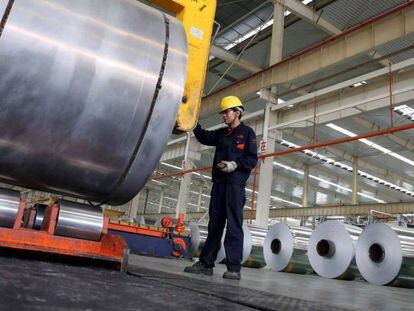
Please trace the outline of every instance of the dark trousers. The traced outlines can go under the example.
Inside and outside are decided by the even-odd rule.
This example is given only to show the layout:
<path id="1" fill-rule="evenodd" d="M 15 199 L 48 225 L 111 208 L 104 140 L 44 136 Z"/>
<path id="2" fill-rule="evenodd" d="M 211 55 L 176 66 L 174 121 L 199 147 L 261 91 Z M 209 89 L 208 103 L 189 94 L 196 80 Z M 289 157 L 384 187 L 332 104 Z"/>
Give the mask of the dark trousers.
<path id="1" fill-rule="evenodd" d="M 200 256 L 200 262 L 207 267 L 214 267 L 214 263 L 221 245 L 221 241 L 225 225 L 227 219 L 227 228 L 224 243 L 226 258 L 227 270 L 232 271 L 239 272 L 241 268 L 241 264 L 243 251 L 243 209 L 245 202 L 245 192 L 244 185 L 230 184 L 215 182 L 212 187 L 209 211 L 208 235 Z"/>

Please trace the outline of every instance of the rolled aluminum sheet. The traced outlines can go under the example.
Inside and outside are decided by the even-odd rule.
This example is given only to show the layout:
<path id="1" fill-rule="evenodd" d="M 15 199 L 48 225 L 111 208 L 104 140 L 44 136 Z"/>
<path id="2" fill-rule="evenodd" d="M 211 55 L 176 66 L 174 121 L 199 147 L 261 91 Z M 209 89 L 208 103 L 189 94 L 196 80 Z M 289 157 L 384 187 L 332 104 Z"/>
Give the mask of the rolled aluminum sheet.
<path id="1" fill-rule="evenodd" d="M 386 224 L 374 223 L 366 227 L 359 238 L 356 247 L 356 262 L 359 270 L 364 279 L 370 283 L 377 285 L 393 285 L 414 288 L 414 257 L 408 257 L 412 254 L 403 250 L 400 239 L 396 231 Z"/>
<path id="2" fill-rule="evenodd" d="M 15 222 L 17 215 L 20 202 L 20 192 L 4 189 L 0 189 L 0 227 L 12 228 Z"/>
<path id="3" fill-rule="evenodd" d="M 270 227 L 264 241 L 263 250 L 265 261 L 268 268 L 274 271 L 288 272 L 295 273 L 304 274 L 313 272 L 306 254 L 308 243 L 312 230 L 308 228 L 296 226 L 289 226 L 279 223 Z"/>
<path id="4" fill-rule="evenodd" d="M 405 228 L 393 225 L 386 224 L 388 225 L 398 234 L 400 241 L 402 249 L 403 255 L 407 257 L 414 257 L 414 230 L 409 228 Z"/>
<path id="5" fill-rule="evenodd" d="M 195 249 L 194 254 L 195 257 L 199 257 L 201 253 L 202 249 L 207 238 L 208 232 L 208 225 L 204 224 L 197 224 L 198 228 L 198 233 L 194 238 L 194 240 L 192 236 L 192 245 L 191 249 Z M 215 264 L 217 264 L 221 262 L 225 259 L 225 254 L 223 244 L 223 238 L 221 241 L 221 246 L 216 259 Z M 225 234 L 224 232 L 223 235 Z"/>
<path id="6" fill-rule="evenodd" d="M 87 205 L 77 203 L 63 200 L 58 200 L 59 209 L 59 213 L 55 231 L 56 235 L 80 239 L 83 239 L 95 241 L 99 241 L 101 237 L 104 220 L 104 215 L 101 207 L 97 206 Z"/>
<path id="7" fill-rule="evenodd" d="M 49 1 L 26 0 L 14 2 L 0 39 L 0 100 L 2 108 L 0 114 L 0 181 L 29 188 L 77 197 L 87 200 L 117 205 L 121 205 L 133 198 L 150 176 L 158 162 L 173 128 L 178 107 L 181 101 L 185 82 L 188 44 L 183 26 L 176 18 L 165 14 L 138 1 L 120 0 L 59 0 Z"/>
<path id="8" fill-rule="evenodd" d="M 322 223 L 313 231 L 309 239 L 308 252 L 309 261 L 314 271 L 319 275 L 326 278 L 352 280 L 359 274 L 353 260 L 355 254 L 353 241 L 350 234 L 344 225 L 338 221 L 334 220 L 330 220 Z"/>
<path id="9" fill-rule="evenodd" d="M 140 224 L 145 225 L 146 223 L 145 217 L 142 215 L 141 215 L 135 219 L 138 224 Z"/>
<path id="10" fill-rule="evenodd" d="M 262 268 L 266 266 L 266 264 L 263 253 L 263 248 L 264 240 L 267 234 L 268 230 L 263 228 L 252 225 L 248 225 L 251 235 L 252 244 L 252 248 L 250 254 L 247 259 L 242 266 L 253 268 Z"/>
<path id="11" fill-rule="evenodd" d="M 199 229 L 197 239 L 192 237 L 192 244 L 193 244 L 192 248 L 196 248 L 196 251 L 194 253 L 196 257 L 199 257 L 201 251 L 208 234 L 208 226 L 203 224 L 198 224 Z M 243 226 L 243 232 L 244 236 L 242 264 L 245 263 L 249 256 L 252 249 L 252 239 L 250 231 L 246 223 Z M 221 246 L 218 252 L 216 261 L 215 262 L 216 264 L 220 263 L 224 261 L 226 257 L 224 245 L 224 241 L 226 233 L 226 229 L 224 229 L 223 236 L 221 242 Z"/>
<path id="12" fill-rule="evenodd" d="M 243 236 L 244 234 L 243 241 L 243 251 L 241 264 L 243 265 L 245 263 L 249 256 L 251 252 L 252 248 L 252 238 L 249 227 L 248 227 L 246 223 L 244 223 L 243 226 Z M 225 228 L 222 239 L 221 243 L 221 247 L 218 253 L 217 259 L 216 262 L 222 262 L 226 257 L 224 242 L 226 234 L 226 228 Z M 220 261 L 218 260 L 221 259 Z"/>
<path id="13" fill-rule="evenodd" d="M 43 222 L 44 216 L 47 206 L 46 204 L 35 203 L 34 207 L 36 211 L 36 215 L 34 225 L 34 229 L 40 230 Z"/>
<path id="14" fill-rule="evenodd" d="M 190 222 L 186 227 L 187 229 L 189 226 L 190 230 L 191 240 L 191 244 L 187 250 L 189 254 L 191 257 L 195 257 L 199 248 L 201 240 L 200 237 L 200 229 L 198 224 L 194 222 Z"/>

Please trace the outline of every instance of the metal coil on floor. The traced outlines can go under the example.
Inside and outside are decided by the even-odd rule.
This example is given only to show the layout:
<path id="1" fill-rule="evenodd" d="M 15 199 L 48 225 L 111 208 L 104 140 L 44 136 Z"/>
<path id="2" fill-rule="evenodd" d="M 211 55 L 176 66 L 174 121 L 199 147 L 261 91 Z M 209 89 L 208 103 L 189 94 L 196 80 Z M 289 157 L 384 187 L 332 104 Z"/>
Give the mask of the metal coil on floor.
<path id="1" fill-rule="evenodd" d="M 188 44 L 183 26 L 175 17 L 165 14 L 138 1 L 116 0 L 59 0 L 49 1 L 26 0 L 11 2 L 11 10 L 0 35 L 0 101 L 2 109 L 0 115 L 0 169 L 1 181 L 23 187 L 72 196 L 91 201 L 121 205 L 130 200 L 143 186 L 152 173 L 160 158 L 174 125 L 178 107 L 181 101 L 185 82 Z"/>
<path id="2" fill-rule="evenodd" d="M 306 252 L 311 234 L 312 230 L 308 228 L 295 226 L 289 226 L 279 223 L 270 227 L 267 235 L 264 241 L 263 250 L 265 260 L 268 268 L 274 271 L 286 272 L 302 274 L 313 273 Z"/>
<path id="3" fill-rule="evenodd" d="M 359 270 L 364 279 L 370 283 L 377 285 L 392 285 L 410 288 L 414 288 L 414 259 L 412 250 L 402 248 L 402 241 L 405 239 L 405 243 L 409 243 L 406 239 L 407 235 L 401 239 L 397 231 L 385 224 L 379 223 L 374 223 L 366 227 L 359 238 L 356 247 L 356 262 Z"/>
<path id="4" fill-rule="evenodd" d="M 354 245 L 350 234 L 343 224 L 334 220 L 330 220 L 322 223 L 313 231 L 309 239 L 308 252 L 309 261 L 314 271 L 319 275 L 326 278 L 349 280 L 353 280 L 359 274 L 354 261 Z"/>
<path id="5" fill-rule="evenodd" d="M 268 230 L 263 228 L 252 225 L 248 225 L 251 234 L 252 246 L 251 251 L 247 259 L 244 263 L 243 266 L 251 268 L 262 268 L 266 266 L 266 264 L 263 253 L 263 248 L 264 240 L 267 234 Z"/>
<path id="6" fill-rule="evenodd" d="M 193 231 L 196 233 L 192 238 L 192 247 L 194 256 L 199 257 L 202 249 L 207 238 L 208 232 L 208 226 L 204 224 L 193 224 L 192 233 Z M 245 223 L 243 226 L 243 233 L 244 235 L 243 244 L 242 265 L 246 262 L 251 252 L 252 248 L 252 237 L 248 227 Z M 226 229 L 224 229 L 223 235 L 222 239 L 220 243 L 220 248 L 217 255 L 216 264 L 220 263 L 224 261 L 226 257 L 224 242 L 226 233 Z M 198 230 L 194 227 L 198 225 Z"/>
<path id="7" fill-rule="evenodd" d="M 62 200 L 58 200 L 59 209 L 59 213 L 55 230 L 55 234 L 62 236 L 88 240 L 99 241 L 101 237 L 104 221 L 104 215 L 101 207 L 81 204 L 74 202 Z"/>
<path id="8" fill-rule="evenodd" d="M 12 228 L 15 222 L 20 202 L 20 192 L 4 189 L 0 189 L 0 227 Z"/>

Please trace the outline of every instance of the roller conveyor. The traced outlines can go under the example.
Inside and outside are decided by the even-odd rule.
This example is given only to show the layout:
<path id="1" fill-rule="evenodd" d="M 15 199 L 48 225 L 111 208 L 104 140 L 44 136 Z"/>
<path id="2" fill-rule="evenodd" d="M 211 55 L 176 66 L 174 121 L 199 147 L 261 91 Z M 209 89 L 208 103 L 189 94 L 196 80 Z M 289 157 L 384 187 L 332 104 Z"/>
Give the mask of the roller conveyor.
<path id="1" fill-rule="evenodd" d="M 0 248 L 52 254 L 80 258 L 87 258 L 100 261 L 116 269 L 123 271 L 126 267 L 128 259 L 129 250 L 125 241 L 121 236 L 108 234 L 108 218 L 104 217 L 101 210 L 101 217 L 95 208 L 93 218 L 87 213 L 80 213 L 75 217 L 71 217 L 71 221 L 66 220 L 68 206 L 77 207 L 79 211 L 86 210 L 90 207 L 70 202 L 59 202 L 47 206 L 44 212 L 42 224 L 38 231 L 35 226 L 36 217 L 31 217 L 33 209 L 27 209 L 24 201 L 20 200 L 18 192 L 9 190 L 0 189 L 0 221 L 8 225 L 0 227 Z M 15 215 L 14 221 L 10 222 L 11 214 Z M 102 226 L 98 235 L 97 224 Z M 62 207 L 62 215 L 59 214 Z"/>

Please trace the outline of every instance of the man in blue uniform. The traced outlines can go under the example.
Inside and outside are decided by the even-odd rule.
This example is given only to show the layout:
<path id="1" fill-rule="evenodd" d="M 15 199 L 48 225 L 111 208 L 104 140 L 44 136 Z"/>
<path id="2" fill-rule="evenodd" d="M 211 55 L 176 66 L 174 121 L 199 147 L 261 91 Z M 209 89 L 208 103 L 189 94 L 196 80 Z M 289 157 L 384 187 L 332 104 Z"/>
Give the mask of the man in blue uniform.
<path id="1" fill-rule="evenodd" d="M 227 271 L 223 274 L 223 278 L 240 279 L 240 274 L 243 249 L 243 208 L 245 204 L 245 184 L 257 162 L 257 147 L 256 136 L 254 130 L 240 122 L 244 110 L 242 102 L 235 96 L 224 97 L 221 103 L 221 114 L 228 127 L 212 131 L 205 130 L 198 124 L 194 130 L 195 137 L 202 144 L 216 147 L 212 172 L 212 179 L 213 183 L 209 211 L 208 235 L 203 248 L 198 262 L 191 266 L 185 268 L 184 272 L 200 274 L 212 275 L 215 261 L 220 248 L 223 231 L 227 221 L 227 228 L 224 243 L 226 254 Z"/>

